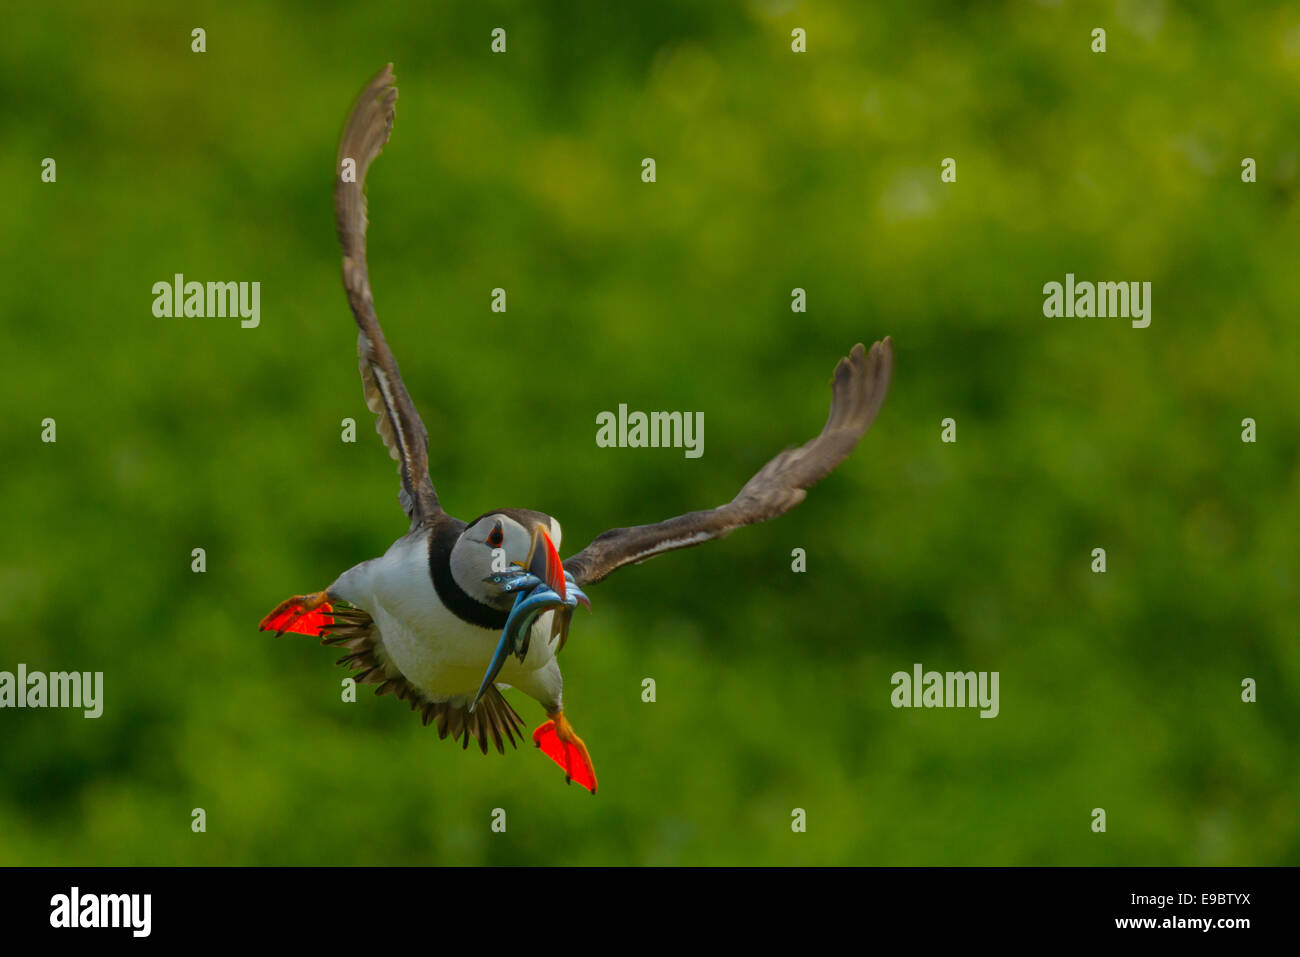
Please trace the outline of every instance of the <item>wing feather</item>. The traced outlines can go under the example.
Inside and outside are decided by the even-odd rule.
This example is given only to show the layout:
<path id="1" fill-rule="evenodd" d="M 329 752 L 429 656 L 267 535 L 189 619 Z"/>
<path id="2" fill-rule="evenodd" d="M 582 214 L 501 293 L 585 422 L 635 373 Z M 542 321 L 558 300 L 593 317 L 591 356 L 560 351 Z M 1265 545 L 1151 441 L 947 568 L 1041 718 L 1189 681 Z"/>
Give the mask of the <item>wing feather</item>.
<path id="1" fill-rule="evenodd" d="M 342 269 L 344 286 L 359 329 L 358 358 L 366 406 L 377 417 L 376 428 L 391 456 L 397 461 L 400 480 L 399 501 L 415 528 L 441 512 L 434 486 L 428 474 L 427 433 L 405 387 L 396 362 L 377 320 L 368 275 L 365 240 L 368 219 L 364 185 L 367 170 L 388 140 L 394 118 L 397 93 L 391 63 L 371 80 L 353 108 L 341 139 L 336 167 L 335 203 L 338 232 L 343 254 Z M 344 179 L 344 160 L 355 163 L 355 176 Z"/>
<path id="2" fill-rule="evenodd" d="M 654 524 L 608 530 L 563 564 L 580 586 L 597 582 L 624 565 L 641 562 L 655 555 L 724 537 L 740 526 L 771 520 L 793 508 L 805 498 L 807 490 L 845 460 L 875 419 L 886 396 L 892 376 L 893 352 L 891 339 L 887 337 L 866 350 L 860 342 L 837 364 L 832 380 L 832 397 L 828 418 L 820 434 L 803 445 L 780 452 L 749 480 L 732 501 L 715 509 L 693 512 Z"/>

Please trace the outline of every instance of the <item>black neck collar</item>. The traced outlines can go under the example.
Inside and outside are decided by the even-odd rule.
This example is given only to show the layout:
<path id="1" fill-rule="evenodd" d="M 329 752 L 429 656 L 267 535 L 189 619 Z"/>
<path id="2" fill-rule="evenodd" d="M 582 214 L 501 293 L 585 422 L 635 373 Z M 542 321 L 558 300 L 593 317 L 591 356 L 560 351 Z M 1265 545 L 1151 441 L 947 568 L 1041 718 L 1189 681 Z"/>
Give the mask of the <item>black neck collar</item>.
<path id="1" fill-rule="evenodd" d="M 443 605 L 461 619 L 471 624 L 498 631 L 504 627 L 509 612 L 496 609 L 479 601 L 467 593 L 455 580 L 451 572 L 450 561 L 452 550 L 460 534 L 469 526 L 459 520 L 443 515 L 433 525 L 429 541 L 429 565 L 431 578 L 436 592 Z"/>

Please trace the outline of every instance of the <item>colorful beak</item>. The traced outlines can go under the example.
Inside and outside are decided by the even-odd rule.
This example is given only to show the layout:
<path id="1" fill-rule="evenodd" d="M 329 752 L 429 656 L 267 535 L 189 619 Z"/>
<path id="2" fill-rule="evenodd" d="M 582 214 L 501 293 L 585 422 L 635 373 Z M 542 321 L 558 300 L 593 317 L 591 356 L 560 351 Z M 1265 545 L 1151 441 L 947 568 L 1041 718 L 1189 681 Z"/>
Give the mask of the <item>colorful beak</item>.
<path id="1" fill-rule="evenodd" d="M 563 600 L 567 598 L 566 581 L 562 560 L 549 534 L 543 525 L 537 525 L 534 531 L 529 557 L 524 566 L 527 571 L 542 581 Z"/>

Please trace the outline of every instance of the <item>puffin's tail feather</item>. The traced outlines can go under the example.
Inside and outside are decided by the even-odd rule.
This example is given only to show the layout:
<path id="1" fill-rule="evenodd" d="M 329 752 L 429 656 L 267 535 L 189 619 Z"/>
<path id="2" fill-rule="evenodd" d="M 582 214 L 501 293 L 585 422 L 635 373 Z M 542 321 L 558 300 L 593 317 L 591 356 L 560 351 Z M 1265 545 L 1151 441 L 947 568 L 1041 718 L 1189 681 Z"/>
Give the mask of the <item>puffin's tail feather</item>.
<path id="1" fill-rule="evenodd" d="M 344 647 L 349 652 L 335 662 L 350 667 L 357 684 L 377 684 L 376 695 L 395 694 L 399 699 L 409 701 L 412 710 L 420 710 L 423 724 L 435 723 L 440 740 L 449 735 L 467 749 L 472 738 L 486 755 L 489 741 L 503 754 L 506 740 L 516 749 L 525 737 L 525 724 L 495 685 L 488 688 L 472 714 L 468 709 L 468 699 L 462 704 L 433 701 L 405 678 L 388 656 L 378 627 L 368 613 L 361 609 L 336 602 L 332 612 L 333 624 L 323 633 L 322 644 Z"/>

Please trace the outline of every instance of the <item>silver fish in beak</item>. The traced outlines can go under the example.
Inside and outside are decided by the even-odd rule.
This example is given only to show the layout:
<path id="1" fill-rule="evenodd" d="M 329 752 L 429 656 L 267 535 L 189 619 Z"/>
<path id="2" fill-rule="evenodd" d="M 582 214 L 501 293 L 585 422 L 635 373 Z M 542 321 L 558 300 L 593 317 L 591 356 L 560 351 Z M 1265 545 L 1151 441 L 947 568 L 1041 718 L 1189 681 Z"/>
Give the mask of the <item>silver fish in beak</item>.
<path id="1" fill-rule="evenodd" d="M 565 590 L 563 595 L 534 572 L 521 570 L 491 575 L 483 580 L 499 585 L 507 592 L 517 593 L 516 600 L 507 618 L 502 634 L 477 693 L 469 708 L 471 714 L 485 692 L 492 684 L 510 654 L 515 654 L 522 663 L 527 653 L 532 626 L 541 615 L 552 609 L 567 609 L 570 616 L 576 606 L 581 603 L 590 610 L 590 602 L 585 594 L 572 580 L 572 576 L 565 571 L 560 577 Z M 563 631 L 567 632 L 567 617 Z"/>

